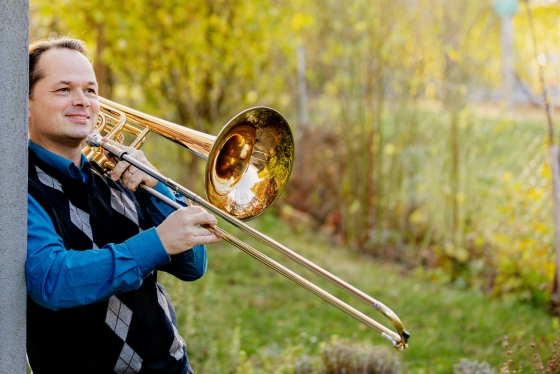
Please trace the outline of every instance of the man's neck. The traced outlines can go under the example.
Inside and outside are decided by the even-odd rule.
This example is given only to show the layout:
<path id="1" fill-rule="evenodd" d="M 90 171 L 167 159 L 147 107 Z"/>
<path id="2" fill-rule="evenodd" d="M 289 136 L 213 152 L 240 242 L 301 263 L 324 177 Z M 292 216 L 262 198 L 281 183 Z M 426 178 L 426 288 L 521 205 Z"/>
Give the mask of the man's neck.
<path id="1" fill-rule="evenodd" d="M 75 147 L 70 145 L 70 144 L 63 146 L 57 143 L 49 142 L 42 139 L 34 139 L 31 136 L 30 140 L 41 147 L 57 155 L 67 159 L 73 162 L 77 167 L 81 167 L 82 160 L 81 143 L 76 143 Z"/>

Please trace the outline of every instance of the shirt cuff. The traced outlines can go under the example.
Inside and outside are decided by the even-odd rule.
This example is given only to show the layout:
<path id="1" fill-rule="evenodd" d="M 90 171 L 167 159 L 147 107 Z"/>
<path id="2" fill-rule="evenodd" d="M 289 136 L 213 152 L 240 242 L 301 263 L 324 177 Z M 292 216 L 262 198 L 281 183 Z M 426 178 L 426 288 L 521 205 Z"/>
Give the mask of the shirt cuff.
<path id="1" fill-rule="evenodd" d="M 138 235 L 136 235 L 124 242 L 127 246 L 129 250 L 136 262 L 143 278 L 149 275 L 154 269 L 167 263 L 171 260 L 170 257 L 165 250 L 155 228 L 151 228 Z"/>

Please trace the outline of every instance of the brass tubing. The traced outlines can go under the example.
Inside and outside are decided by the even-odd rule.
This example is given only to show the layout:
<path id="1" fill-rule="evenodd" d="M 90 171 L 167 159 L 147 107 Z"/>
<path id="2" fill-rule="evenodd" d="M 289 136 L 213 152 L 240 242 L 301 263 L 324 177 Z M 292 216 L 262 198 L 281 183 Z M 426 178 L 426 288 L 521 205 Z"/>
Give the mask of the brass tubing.
<path id="1" fill-rule="evenodd" d="M 172 123 L 164 120 L 141 112 L 101 97 L 98 98 L 103 108 L 111 112 L 116 112 L 125 116 L 127 120 L 142 127 L 148 126 L 151 131 L 167 138 L 205 159 L 207 159 L 216 137 Z M 107 137 L 110 138 L 109 134 Z"/>
<path id="2" fill-rule="evenodd" d="M 287 256 L 294 261 L 355 296 L 386 316 L 397 330 L 397 334 L 360 312 L 288 269 L 231 235 L 219 228 L 213 228 L 227 241 L 288 278 L 369 327 L 379 332 L 386 338 L 399 350 L 404 350 L 407 346 L 409 334 L 396 314 L 386 306 L 296 253 L 272 239 L 255 230 L 236 218 L 222 211 L 186 188 L 136 160 L 128 155 L 126 151 L 103 140 L 99 134 L 91 133 L 86 142 L 91 146 L 101 146 L 119 159 L 126 161 L 155 178 L 176 192 L 218 216 L 258 240 Z M 158 194 L 160 199 L 173 207 L 178 208 L 167 202 L 163 195 Z M 152 190 L 145 186 L 139 186 L 147 191 Z"/>

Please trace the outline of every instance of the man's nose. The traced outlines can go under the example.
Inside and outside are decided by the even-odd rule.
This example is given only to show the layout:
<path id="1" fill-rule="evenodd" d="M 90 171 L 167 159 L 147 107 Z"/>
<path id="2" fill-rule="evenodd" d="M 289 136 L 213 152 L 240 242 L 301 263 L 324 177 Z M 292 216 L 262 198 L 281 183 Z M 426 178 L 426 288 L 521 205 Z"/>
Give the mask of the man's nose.
<path id="1" fill-rule="evenodd" d="M 84 107 L 86 108 L 90 106 L 90 103 L 88 99 L 84 93 L 80 90 L 75 90 L 75 94 L 74 95 L 72 104 L 75 106 L 79 106 Z"/>

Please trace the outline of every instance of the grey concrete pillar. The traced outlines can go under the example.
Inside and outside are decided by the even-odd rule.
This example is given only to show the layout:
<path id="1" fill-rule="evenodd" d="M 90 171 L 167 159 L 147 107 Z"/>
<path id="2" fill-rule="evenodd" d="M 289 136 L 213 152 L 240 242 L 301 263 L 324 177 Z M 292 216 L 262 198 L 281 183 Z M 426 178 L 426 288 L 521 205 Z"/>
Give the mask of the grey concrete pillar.
<path id="1" fill-rule="evenodd" d="M 0 190 L 0 373 L 18 374 L 26 372 L 25 358 L 26 354 L 26 302 L 25 269 L 27 234 L 27 140 L 28 50 L 29 0 L 0 0 Z"/>

